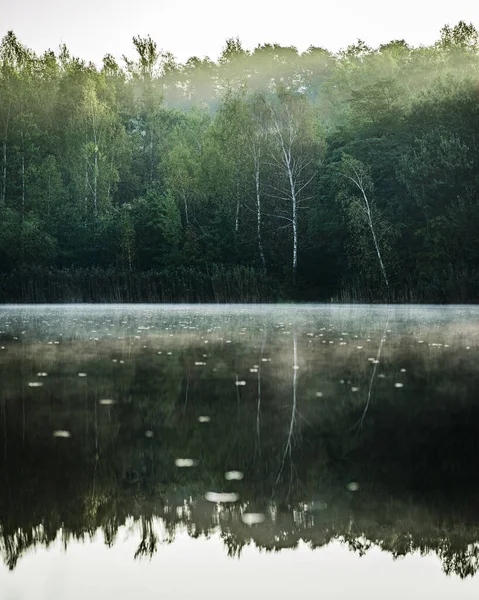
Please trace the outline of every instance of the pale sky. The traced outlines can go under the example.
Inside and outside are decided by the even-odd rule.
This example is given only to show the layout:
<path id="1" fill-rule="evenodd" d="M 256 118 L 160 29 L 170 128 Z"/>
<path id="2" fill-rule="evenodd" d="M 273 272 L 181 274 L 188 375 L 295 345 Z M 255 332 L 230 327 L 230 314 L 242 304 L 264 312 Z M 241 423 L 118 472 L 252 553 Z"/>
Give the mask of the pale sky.
<path id="1" fill-rule="evenodd" d="M 122 54 L 134 55 L 131 39 L 135 35 L 151 35 L 161 49 L 170 51 L 182 62 L 192 55 L 208 56 L 216 61 L 227 38 L 238 36 L 246 48 L 253 49 L 257 44 L 266 42 L 297 46 L 302 52 L 310 45 L 321 46 L 333 51 L 343 48 L 360 38 L 373 46 L 395 39 L 405 38 L 411 45 L 430 44 L 438 38 L 441 27 L 447 23 L 454 25 L 460 20 L 472 21 L 479 30 L 479 0 L 405 0 L 394 2 L 383 0 L 242 0 L 238 2 L 223 0 L 178 0 L 177 2 L 158 0 L 1 0 L 0 37 L 12 29 L 22 42 L 39 53 L 49 48 L 56 50 L 63 41 L 75 55 L 99 64 L 107 51 L 119 59 Z"/>

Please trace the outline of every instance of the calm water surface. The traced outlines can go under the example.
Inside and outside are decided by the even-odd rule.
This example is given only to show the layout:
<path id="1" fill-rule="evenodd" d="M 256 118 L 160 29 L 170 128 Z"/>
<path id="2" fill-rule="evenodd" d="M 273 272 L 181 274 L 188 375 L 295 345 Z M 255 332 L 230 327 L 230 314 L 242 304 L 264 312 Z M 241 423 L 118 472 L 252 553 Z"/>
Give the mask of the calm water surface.
<path id="1" fill-rule="evenodd" d="M 156 306 L 82 306 L 0 307 L 0 555 L 0 596 L 1 600 L 92 598 L 290 598 L 298 594 L 341 599 L 356 596 L 375 598 L 478 598 L 479 590 L 479 307 L 420 306 Z"/>

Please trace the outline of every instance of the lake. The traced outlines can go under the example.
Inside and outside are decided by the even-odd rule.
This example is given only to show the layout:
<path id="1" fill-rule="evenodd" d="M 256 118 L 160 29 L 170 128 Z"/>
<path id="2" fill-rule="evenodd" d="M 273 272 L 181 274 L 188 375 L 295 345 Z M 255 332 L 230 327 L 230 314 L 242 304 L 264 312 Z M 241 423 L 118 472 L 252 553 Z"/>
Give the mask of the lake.
<path id="1" fill-rule="evenodd" d="M 360 594 L 372 598 L 477 598 L 479 558 L 479 306 L 249 305 L 54 305 L 48 306 L 0 306 L 0 597 L 5 600 L 158 597 L 171 599 L 317 596 L 344 599 Z"/>

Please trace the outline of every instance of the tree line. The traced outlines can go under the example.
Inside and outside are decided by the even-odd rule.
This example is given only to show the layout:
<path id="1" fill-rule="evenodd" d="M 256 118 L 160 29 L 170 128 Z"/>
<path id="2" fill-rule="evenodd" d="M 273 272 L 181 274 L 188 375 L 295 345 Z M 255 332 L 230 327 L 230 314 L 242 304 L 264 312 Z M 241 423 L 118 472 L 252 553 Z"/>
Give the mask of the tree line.
<path id="1" fill-rule="evenodd" d="M 20 43 L 10 31 L 0 44 L 0 300 L 156 300 L 317 300 L 476 301 L 479 297 L 478 169 L 479 99 L 479 34 L 473 25 L 462 22 L 442 29 L 437 43 L 413 48 L 401 39 L 372 48 L 360 40 L 335 54 L 313 45 L 301 55 L 295 48 L 268 44 L 246 51 L 238 39 L 228 39 L 218 61 L 193 57 L 181 65 L 149 37 L 133 37 L 135 58 L 105 56 L 100 67 L 72 55 L 66 46 L 38 55 Z M 61 283 L 80 281 L 68 295 Z M 175 280 L 187 282 L 179 292 Z M 214 273 L 222 273 L 215 285 Z"/>

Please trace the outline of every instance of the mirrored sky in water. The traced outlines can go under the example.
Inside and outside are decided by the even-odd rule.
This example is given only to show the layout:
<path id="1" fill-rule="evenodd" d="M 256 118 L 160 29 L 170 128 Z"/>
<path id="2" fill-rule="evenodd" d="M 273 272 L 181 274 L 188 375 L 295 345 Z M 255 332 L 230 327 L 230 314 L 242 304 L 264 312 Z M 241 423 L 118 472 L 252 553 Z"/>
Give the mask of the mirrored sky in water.
<path id="1" fill-rule="evenodd" d="M 174 545 L 164 547 L 152 561 L 131 561 L 137 541 L 124 530 L 121 541 L 109 550 L 98 537 L 91 544 L 74 543 L 66 555 L 59 542 L 47 551 L 43 550 L 34 557 L 28 556 L 13 574 L 2 568 L 0 572 L 0 584 L 6 600 L 33 598 L 41 600 L 82 600 L 86 597 L 95 598 L 113 597 L 119 600 L 135 597 L 159 597 L 167 599 L 208 598 L 212 600 L 226 597 L 234 599 L 265 597 L 288 599 L 304 594 L 332 598 L 368 597 L 372 600 L 413 598 L 420 597 L 438 600 L 454 598 L 467 599 L 478 598 L 479 579 L 458 582 L 457 578 L 445 578 L 433 557 L 410 556 L 395 561 L 389 556 L 375 550 L 365 557 L 358 557 L 337 542 L 313 552 L 303 544 L 294 551 L 288 550 L 278 554 L 268 554 L 251 547 L 246 549 L 240 562 L 225 556 L 221 541 L 215 536 L 208 540 L 191 540 L 186 533 L 179 535 Z"/>
<path id="2" fill-rule="evenodd" d="M 221 541 L 215 536 L 208 540 L 192 540 L 185 534 L 180 534 L 174 545 L 162 548 L 161 553 L 150 561 L 131 561 L 137 540 L 122 531 L 124 540 L 107 550 L 99 537 L 89 544 L 74 543 L 66 555 L 59 542 L 47 551 L 43 550 L 34 557 L 28 556 L 16 572 L 10 573 L 4 567 L 0 571 L 0 584 L 6 600 L 33 598 L 41 600 L 82 600 L 86 597 L 95 598 L 115 597 L 119 600 L 135 597 L 189 598 L 196 597 L 216 599 L 226 597 L 236 599 L 265 597 L 289 599 L 301 595 L 314 595 L 330 598 L 368 597 L 372 600 L 414 598 L 432 598 L 436 600 L 453 598 L 467 599 L 478 598 L 479 579 L 458 582 L 458 578 L 445 578 L 433 557 L 410 556 L 396 561 L 376 549 L 363 558 L 353 554 L 337 542 L 313 552 L 303 544 L 294 551 L 288 550 L 278 554 L 266 554 L 253 547 L 247 548 L 240 562 L 225 556 Z"/>

